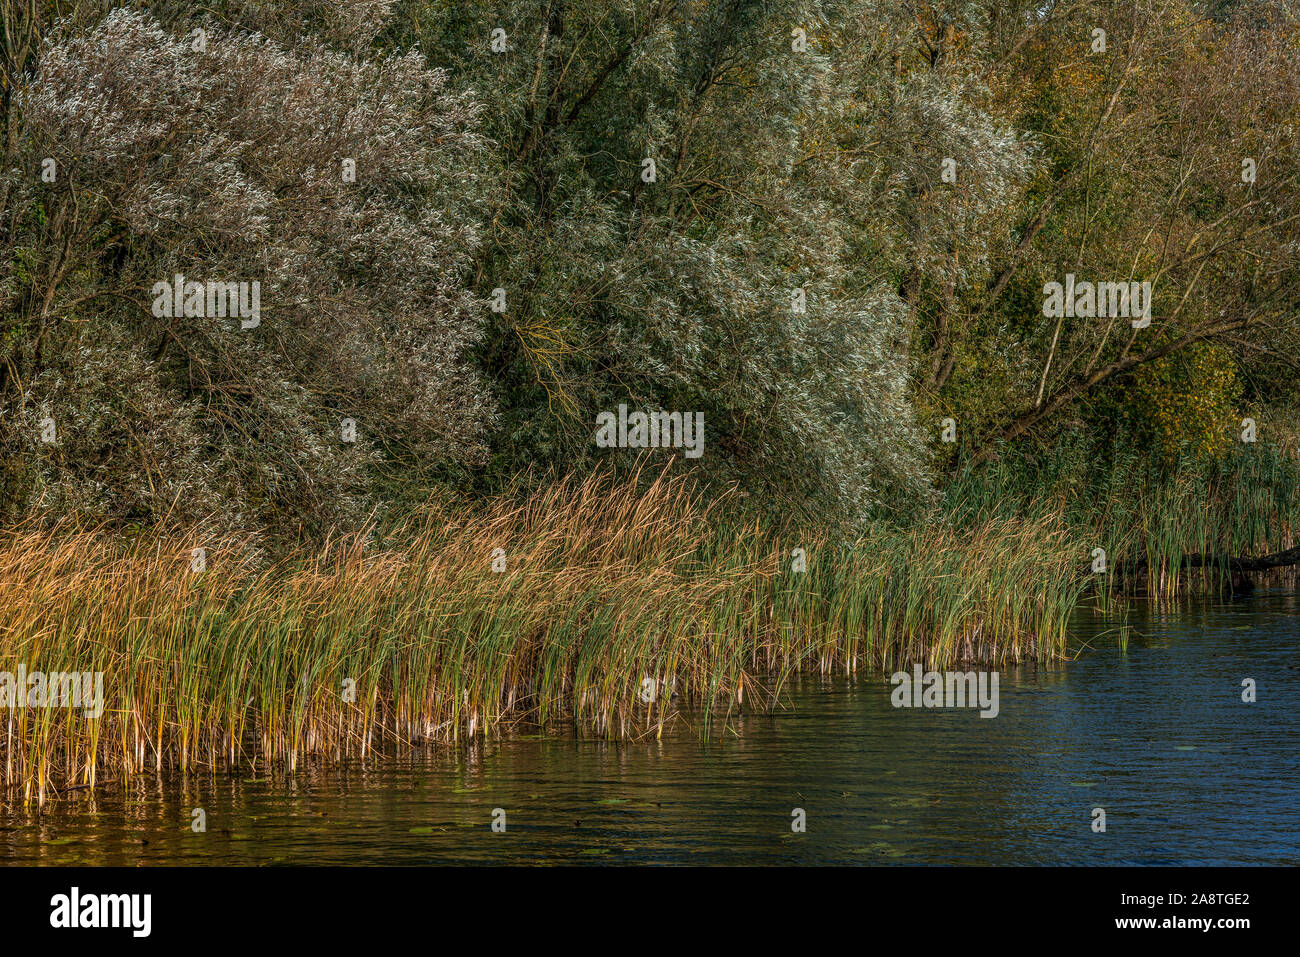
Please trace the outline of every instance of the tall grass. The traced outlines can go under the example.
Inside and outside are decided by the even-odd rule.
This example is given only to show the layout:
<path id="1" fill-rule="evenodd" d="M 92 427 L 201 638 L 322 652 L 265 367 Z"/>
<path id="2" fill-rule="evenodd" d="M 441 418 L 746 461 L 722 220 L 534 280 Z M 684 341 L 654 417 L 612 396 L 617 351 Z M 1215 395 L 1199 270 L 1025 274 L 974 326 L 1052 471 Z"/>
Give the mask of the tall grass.
<path id="1" fill-rule="evenodd" d="M 1067 616 L 1081 595 L 1078 549 L 1060 516 L 980 518 L 958 529 L 940 521 L 905 530 L 881 524 L 856 541 L 831 544 L 824 536 L 741 515 L 727 496 L 705 502 L 689 480 L 664 474 L 651 481 L 567 480 L 522 501 L 503 499 L 475 509 L 452 499 L 436 502 L 400 527 L 331 540 L 316 551 L 263 565 L 245 540 L 213 540 L 198 532 L 153 535 L 127 540 L 94 530 L 18 528 L 0 537 L 0 670 L 101 671 L 107 708 L 99 720 L 70 709 L 0 709 L 3 783 L 39 803 L 65 790 L 150 769 L 196 769 L 241 764 L 294 768 L 309 754 L 333 760 L 396 744 L 465 739 L 520 721 L 608 736 L 661 732 L 674 707 L 689 703 L 712 716 L 771 704 L 794 671 L 845 671 L 921 661 L 940 668 L 963 660 L 997 663 L 1063 651 Z M 207 570 L 191 571 L 191 548 L 207 551 Z M 796 547 L 806 552 L 806 571 L 796 571 Z"/>
<path id="2" fill-rule="evenodd" d="M 440 498 L 397 527 L 375 528 L 267 563 L 249 541 L 190 531 L 124 537 L 93 529 L 20 527 L 0 535 L 0 670 L 103 672 L 106 710 L 98 720 L 67 708 L 0 708 L 0 781 L 29 802 L 148 769 L 194 769 L 245 764 L 294 768 L 308 755 L 332 759 L 427 741 L 458 742 L 520 721 L 608 736 L 660 733 L 676 707 L 693 706 L 709 719 L 742 707 L 770 707 L 791 674 L 975 662 L 992 665 L 1064 652 L 1068 616 L 1090 587 L 1111 593 L 1124 576 L 1087 574 L 1091 548 L 1105 547 L 1112 567 L 1145 560 L 1150 590 L 1167 597 L 1193 586 L 1221 586 L 1221 568 L 1178 574 L 1182 556 L 1192 553 L 1255 554 L 1291 547 L 1300 516 L 1295 462 L 1262 447 L 1220 463 L 1181 463 L 1171 469 L 1118 454 L 1103 465 L 1068 455 L 998 463 L 948 482 L 937 514 L 909 528 L 881 521 L 851 541 L 746 512 L 728 495 L 705 498 L 687 477 L 568 479 L 524 498 L 505 496 L 484 505 Z M 191 549 L 206 549 L 206 571 L 191 570 Z"/>
<path id="3" fill-rule="evenodd" d="M 1300 529 L 1300 464 L 1276 447 L 1261 443 L 1239 448 L 1223 459 L 1182 458 L 1171 464 L 1120 449 L 1101 455 L 1096 448 L 1065 444 L 1049 455 L 1010 455 L 983 468 L 962 470 L 944 489 L 942 511 L 955 526 L 981 527 L 991 521 L 1064 522 L 1078 547 L 1081 566 L 1087 567 L 1092 548 L 1104 548 L 1111 574 L 1093 577 L 1093 583 L 1102 594 L 1139 588 L 1158 598 L 1172 598 L 1192 590 L 1222 588 L 1228 583 L 1229 569 L 1223 564 L 1186 569 L 1182 559 L 1190 555 L 1258 556 L 1295 547 Z"/>

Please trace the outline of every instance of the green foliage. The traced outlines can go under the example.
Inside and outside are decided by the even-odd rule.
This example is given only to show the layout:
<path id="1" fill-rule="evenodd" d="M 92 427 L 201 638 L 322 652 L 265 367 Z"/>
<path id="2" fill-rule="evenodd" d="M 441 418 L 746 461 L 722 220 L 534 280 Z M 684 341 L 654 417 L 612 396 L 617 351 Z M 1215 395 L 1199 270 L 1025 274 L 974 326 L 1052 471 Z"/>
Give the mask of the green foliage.
<path id="1" fill-rule="evenodd" d="M 1111 565 L 1145 562 L 1148 586 L 1157 593 L 1171 594 L 1189 586 L 1219 586 L 1227 567 L 1213 563 L 1191 576 L 1179 574 L 1185 555 L 1246 556 L 1269 554 L 1296 546 L 1300 532 L 1300 459 L 1269 442 L 1237 443 L 1226 452 L 1211 456 L 1186 444 L 1177 458 L 1126 435 L 1102 438 L 1076 427 L 1040 450 L 1018 449 L 987 465 L 961 467 L 945 485 L 939 511 L 958 528 L 978 528 L 992 520 L 1023 520 L 1035 525 L 1063 522 L 1081 568 L 1086 568 L 1092 548 L 1104 547 Z"/>
<path id="2" fill-rule="evenodd" d="M 935 2 L 914 7 L 889 0 L 501 0 L 490 5 L 462 0 L 215 0 L 211 4 L 86 2 L 26 5 L 0 48 L 5 128 L 0 280 L 0 510 L 142 522 L 222 514 L 227 527 L 323 534 L 390 505 L 409 507 L 446 484 L 482 492 L 534 487 L 605 464 L 630 471 L 638 453 L 595 446 L 595 416 L 618 407 L 704 413 L 707 457 L 688 464 L 719 488 L 737 482 L 763 507 L 847 528 L 925 511 L 937 472 L 1072 428 L 1126 436 L 1146 454 L 1221 453 L 1243 408 L 1290 415 L 1298 402 L 1291 358 L 1300 346 L 1300 221 L 1295 220 L 1299 51 L 1295 3 L 1147 5 Z M 275 334 L 241 339 L 184 317 L 165 325 L 147 311 L 150 283 L 175 272 L 263 276 Z M 1156 294 L 1151 326 L 1134 329 L 1123 316 L 1045 317 L 1042 286 L 1072 273 L 1090 280 L 1151 280 Z M 36 442 L 33 423 L 55 411 L 74 426 L 58 453 Z M 360 420 L 360 443 L 345 448 L 335 438 L 343 415 Z M 46 155 L 64 172 L 53 186 L 34 176 Z M 344 155 L 359 161 L 354 185 L 334 175 Z M 958 445 L 939 443 L 939 421 L 958 421 Z M 206 30 L 213 53 L 192 50 L 193 30 Z M 1093 49 L 1096 24 L 1106 24 L 1107 49 Z M 506 310 L 487 307 L 502 288 Z"/>
<path id="3" fill-rule="evenodd" d="M 859 75 L 815 30 L 834 13 L 853 23 L 849 10 L 816 4 L 743 2 L 561 5 L 522 2 L 485 9 L 479 4 L 413 4 L 399 10 L 389 34 L 395 43 L 413 41 L 489 104 L 488 136 L 497 144 L 498 181 L 476 288 L 509 290 L 510 308 L 495 319 L 480 355 L 501 396 L 503 433 L 493 465 L 502 479 L 530 466 L 589 467 L 605 454 L 590 442 L 596 414 L 626 401 L 631 407 L 703 411 L 711 450 L 710 475 L 740 479 L 792 502 L 853 518 L 885 502 L 920 504 L 925 476 L 907 397 L 905 354 L 906 309 L 864 247 L 861 221 L 872 199 L 857 157 L 877 130 L 851 120 L 842 100 Z M 790 50 L 793 24 L 808 24 L 812 48 L 804 54 Z M 508 52 L 492 54 L 487 39 L 495 26 L 506 31 Z M 808 312 L 791 311 L 791 294 L 803 288 Z M 646 158 L 656 161 L 656 181 L 648 184 L 640 175 Z"/>

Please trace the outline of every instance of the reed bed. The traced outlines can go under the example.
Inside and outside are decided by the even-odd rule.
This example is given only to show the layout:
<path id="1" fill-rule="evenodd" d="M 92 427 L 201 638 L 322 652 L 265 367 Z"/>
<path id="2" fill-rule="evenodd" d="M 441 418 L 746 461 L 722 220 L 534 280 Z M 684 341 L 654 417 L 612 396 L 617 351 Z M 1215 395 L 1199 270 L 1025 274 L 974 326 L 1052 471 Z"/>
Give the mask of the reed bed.
<path id="1" fill-rule="evenodd" d="M 945 488 L 941 511 L 954 526 L 977 528 L 996 520 L 1064 523 L 1079 548 L 1080 563 L 1087 568 L 1093 548 L 1104 548 L 1110 573 L 1091 577 L 1093 589 L 1103 598 L 1140 591 L 1160 601 L 1230 586 L 1230 572 L 1226 564 L 1187 568 L 1182 563 L 1188 555 L 1259 556 L 1295 547 L 1300 531 L 1300 461 L 1275 446 L 1263 444 L 1242 447 L 1219 461 L 1188 457 L 1171 464 L 1120 451 L 1105 460 L 1093 461 L 1077 449 L 1040 457 L 1010 457 L 984 468 L 963 472 Z M 1293 571 L 1283 570 L 1270 575 L 1293 576 Z"/>
<path id="2" fill-rule="evenodd" d="M 710 718 L 776 703 L 784 681 L 797 672 L 844 672 L 920 662 L 940 668 L 962 661 L 998 663 L 1063 653 L 1068 615 L 1082 594 L 1078 548 L 1061 517 L 991 517 L 961 528 L 937 522 L 906 529 L 881 524 L 851 543 L 740 514 L 728 496 L 704 498 L 688 479 L 664 474 L 652 480 L 593 477 L 563 481 L 522 501 L 506 498 L 477 508 L 451 499 L 433 503 L 399 527 L 336 538 L 313 551 L 265 564 L 248 541 L 188 533 L 152 533 L 127 540 L 98 530 L 17 528 L 0 537 L 0 670 L 103 672 L 105 709 L 98 719 L 71 708 L 0 708 L 3 785 L 31 803 L 144 771 L 248 765 L 294 769 L 307 757 L 336 760 L 394 746 L 466 740 L 521 722 L 611 737 L 661 732 L 676 709 L 688 704 Z M 194 548 L 206 549 L 206 569 L 193 571 Z"/>

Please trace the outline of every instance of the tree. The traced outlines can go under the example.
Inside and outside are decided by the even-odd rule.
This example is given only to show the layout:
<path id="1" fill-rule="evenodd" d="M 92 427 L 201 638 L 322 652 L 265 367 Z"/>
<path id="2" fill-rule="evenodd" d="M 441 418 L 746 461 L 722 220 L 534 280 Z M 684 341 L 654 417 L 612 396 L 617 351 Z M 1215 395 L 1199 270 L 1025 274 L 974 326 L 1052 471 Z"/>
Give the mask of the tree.
<path id="1" fill-rule="evenodd" d="M 987 459 L 1005 442 L 1049 431 L 1065 417 L 1095 408 L 1098 397 L 1133 389 L 1132 377 L 1141 367 L 1210 344 L 1243 369 L 1266 358 L 1295 354 L 1298 300 L 1296 186 L 1297 50 L 1293 4 L 1272 5 L 1272 14 L 1215 22 L 1186 4 L 1171 2 L 1116 4 L 1103 11 L 1071 7 L 1027 27 L 997 92 L 1001 113 L 1043 144 L 1047 158 L 1043 174 L 1025 191 L 1012 221 L 1015 240 L 998 259 L 990 279 L 956 296 L 957 336 L 939 337 L 928 362 L 964 370 L 954 380 L 936 379 L 932 403 L 959 413 Z M 1133 328 L 1127 316 L 1047 317 L 1041 312 L 1043 283 L 1063 280 L 1068 272 L 1084 279 L 1152 282 L 1155 301 L 1150 327 Z M 1107 49 L 1094 52 L 1090 36 L 1104 23 Z"/>
<path id="2" fill-rule="evenodd" d="M 722 2 L 572 3 L 523 0 L 490 11 L 477 4 L 412 4 L 395 21 L 394 43 L 413 39 L 431 57 L 447 58 L 453 77 L 490 104 L 487 133 L 497 145 L 498 178 L 475 282 L 479 295 L 504 288 L 509 308 L 496 316 L 483 351 L 484 368 L 502 390 L 504 434 L 495 464 L 506 475 L 539 461 L 567 469 L 597 460 L 592 438 L 596 413 L 618 405 L 704 412 L 708 437 L 707 470 L 830 513 L 857 518 L 881 503 L 920 503 L 927 493 L 921 441 L 907 397 L 907 311 L 881 264 L 862 260 L 858 221 L 867 213 L 856 159 L 870 152 L 872 129 L 850 125 L 838 100 L 859 64 L 840 55 L 827 22 L 868 18 L 876 4 Z M 505 37 L 502 53 L 491 50 L 493 30 Z"/>
<path id="3" fill-rule="evenodd" d="M 478 106 L 412 53 L 355 59 L 307 39 L 292 52 L 257 35 L 198 27 L 174 35 L 146 15 L 117 9 L 87 33 L 72 29 L 49 38 L 34 73 L 15 99 L 20 148 L 5 176 L 6 245 L 0 277 L 0 423 L 7 504 L 136 520 L 214 517 L 229 526 L 249 529 L 275 522 L 319 530 L 367 511 L 377 465 L 401 457 L 435 469 L 481 463 L 494 411 L 485 387 L 465 357 L 481 334 L 482 307 L 463 282 L 478 242 L 474 211 L 479 202 Z M 260 286 L 260 317 L 212 315 L 212 284 L 236 281 Z M 170 309 L 158 286 L 185 276 L 184 309 Z M 339 427 L 345 417 L 357 422 L 357 440 L 349 443 Z M 55 422 L 57 442 L 42 441 L 43 420 Z M 191 284 L 206 284 L 195 303 L 190 309 Z"/>

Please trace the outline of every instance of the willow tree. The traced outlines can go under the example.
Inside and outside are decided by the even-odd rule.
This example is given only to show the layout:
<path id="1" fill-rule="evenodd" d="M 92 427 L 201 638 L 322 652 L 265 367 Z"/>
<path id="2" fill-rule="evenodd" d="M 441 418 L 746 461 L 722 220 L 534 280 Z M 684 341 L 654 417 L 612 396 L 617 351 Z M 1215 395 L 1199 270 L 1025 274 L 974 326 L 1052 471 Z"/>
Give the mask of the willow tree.
<path id="1" fill-rule="evenodd" d="M 850 120 L 840 100 L 867 62 L 837 39 L 845 22 L 870 20 L 884 5 L 735 0 L 571 3 L 525 0 L 491 6 L 467 3 L 401 5 L 395 14 L 392 42 L 414 42 L 485 103 L 486 134 L 496 145 L 496 185 L 488 201 L 486 238 L 474 281 L 482 297 L 504 289 L 505 310 L 495 314 L 482 355 L 485 370 L 501 388 L 505 431 L 496 462 L 507 474 L 536 461 L 564 468 L 597 460 L 592 438 L 596 414 L 617 404 L 704 412 L 708 438 L 705 469 L 832 513 L 855 518 L 883 502 L 907 505 L 925 500 L 926 473 L 907 383 L 908 309 L 888 268 L 863 258 L 862 222 L 888 215 L 862 183 L 876 128 Z M 888 60 L 871 66 L 893 83 Z"/>
<path id="2" fill-rule="evenodd" d="M 493 409 L 484 384 L 465 358 L 481 334 L 480 306 L 464 284 L 477 245 L 478 107 L 415 53 L 354 57 L 305 38 L 291 50 L 263 37 L 211 25 L 169 29 L 147 15 L 119 9 L 92 26 L 54 28 L 13 99 L 14 154 L 4 172 L 6 243 L 0 277 L 0 429 L 4 492 L 10 507 L 138 521 L 215 519 L 227 527 L 253 530 L 269 524 L 320 530 L 367 513 L 378 469 L 387 458 L 404 457 L 433 467 L 471 467 L 483 460 Z M 204 302 L 200 283 L 257 283 L 261 315 L 236 319 Z M 185 307 L 159 309 L 158 285 L 183 277 Z"/>

